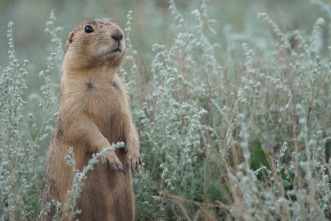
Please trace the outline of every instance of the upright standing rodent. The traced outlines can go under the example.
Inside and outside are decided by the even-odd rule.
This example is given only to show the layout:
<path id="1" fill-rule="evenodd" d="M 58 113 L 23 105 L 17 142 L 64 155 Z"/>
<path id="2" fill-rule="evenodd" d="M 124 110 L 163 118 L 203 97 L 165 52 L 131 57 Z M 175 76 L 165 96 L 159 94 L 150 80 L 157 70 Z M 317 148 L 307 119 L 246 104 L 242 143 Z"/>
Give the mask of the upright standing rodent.
<path id="1" fill-rule="evenodd" d="M 121 220 L 125 221 L 134 220 L 135 215 L 134 202 L 134 196 L 132 184 L 132 174 L 141 163 L 140 159 L 138 134 L 133 124 L 126 96 L 126 91 L 120 78 L 115 72 L 122 61 L 125 49 L 125 42 L 123 32 L 114 20 L 110 18 L 85 21 L 78 25 L 70 34 L 66 43 L 63 64 L 63 73 L 61 84 L 58 115 L 52 139 L 46 158 L 46 173 L 45 184 L 42 202 L 44 208 L 46 203 L 52 200 L 59 201 L 63 206 L 68 199 L 67 193 L 72 187 L 73 176 L 71 167 L 66 164 L 65 157 L 68 153 L 69 146 L 74 148 L 76 167 L 81 171 L 93 154 L 100 151 L 114 143 L 121 141 L 125 142 L 125 148 L 107 152 L 107 159 L 101 159 L 99 163 L 95 165 L 94 170 L 88 172 L 80 197 L 77 202 L 77 208 L 81 210 L 81 214 L 77 218 L 81 220 Z M 51 219 L 51 215 L 45 219 Z"/>

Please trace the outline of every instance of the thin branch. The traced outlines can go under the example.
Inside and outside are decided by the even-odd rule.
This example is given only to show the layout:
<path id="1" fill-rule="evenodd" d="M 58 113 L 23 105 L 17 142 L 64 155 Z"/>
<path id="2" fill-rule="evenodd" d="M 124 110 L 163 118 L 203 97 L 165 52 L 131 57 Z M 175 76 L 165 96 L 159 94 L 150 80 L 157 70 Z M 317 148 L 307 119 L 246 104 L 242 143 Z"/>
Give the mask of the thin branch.
<path id="1" fill-rule="evenodd" d="M 195 201 L 194 201 L 178 196 L 168 193 L 167 193 L 163 191 L 159 191 L 158 194 L 162 196 L 165 196 L 169 198 L 174 199 L 185 202 L 194 204 L 200 207 L 201 208 L 219 208 L 230 209 L 230 206 L 228 206 L 221 204 L 216 204 L 206 203 Z"/>
<path id="2" fill-rule="evenodd" d="M 188 217 L 185 209 L 181 203 L 181 201 L 184 202 L 191 203 L 196 205 L 199 206 L 199 207 L 201 211 L 208 219 L 209 220 L 216 220 L 216 218 L 212 216 L 207 212 L 206 208 L 222 208 L 229 209 L 230 207 L 223 205 L 206 203 L 189 200 L 182 197 L 177 196 L 172 194 L 161 191 L 158 191 L 159 195 L 162 195 L 172 199 L 172 202 L 178 204 L 182 210 L 182 211 L 187 219 Z"/>
<path id="3" fill-rule="evenodd" d="M 310 118 L 310 114 L 312 109 L 312 105 L 315 99 L 317 99 L 318 96 L 321 90 L 324 86 L 326 82 L 326 81 L 330 75 L 330 72 L 328 72 L 328 73 L 325 77 L 323 81 L 321 86 L 318 89 L 318 90 L 315 95 L 314 95 L 309 103 L 307 118 L 307 122 L 308 122 Z"/>
<path id="4" fill-rule="evenodd" d="M 20 172 L 19 175 L 14 183 L 7 194 L 2 201 L 0 205 L 0 207 L 1 209 L 4 202 L 5 202 L 9 195 L 13 190 L 13 189 L 18 182 L 22 174 Z"/>
<path id="5" fill-rule="evenodd" d="M 181 209 L 185 217 L 188 221 L 191 221 L 191 219 L 188 214 L 185 208 L 180 200 L 172 200 L 173 203 L 178 205 Z"/>

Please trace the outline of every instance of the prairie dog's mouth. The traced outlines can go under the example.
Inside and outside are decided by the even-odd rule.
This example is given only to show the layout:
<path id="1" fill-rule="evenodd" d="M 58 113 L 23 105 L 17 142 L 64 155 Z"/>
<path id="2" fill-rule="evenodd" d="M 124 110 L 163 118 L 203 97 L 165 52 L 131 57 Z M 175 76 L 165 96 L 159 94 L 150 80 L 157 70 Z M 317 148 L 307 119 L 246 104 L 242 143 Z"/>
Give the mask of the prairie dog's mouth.
<path id="1" fill-rule="evenodd" d="M 114 46 L 110 49 L 110 53 L 115 54 L 122 53 L 123 49 L 123 44 L 120 42 L 118 42 L 118 44 Z"/>
<path id="2" fill-rule="evenodd" d="M 99 47 L 99 51 L 101 54 L 108 55 L 117 55 L 115 56 L 122 54 L 125 49 L 125 44 L 124 46 L 123 42 L 119 42 L 116 44 L 117 43 L 113 44 L 103 45 Z"/>
<path id="3" fill-rule="evenodd" d="M 123 51 L 119 48 L 121 47 L 118 47 L 110 51 L 110 53 L 120 53 Z"/>

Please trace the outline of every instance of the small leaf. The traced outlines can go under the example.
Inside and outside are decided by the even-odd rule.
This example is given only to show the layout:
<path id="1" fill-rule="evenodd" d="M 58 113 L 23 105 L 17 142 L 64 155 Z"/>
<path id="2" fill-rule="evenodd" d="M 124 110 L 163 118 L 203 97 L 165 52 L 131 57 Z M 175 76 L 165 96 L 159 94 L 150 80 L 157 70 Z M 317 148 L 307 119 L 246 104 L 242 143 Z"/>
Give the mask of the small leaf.
<path id="1" fill-rule="evenodd" d="M 264 167 L 263 171 L 267 173 L 269 172 L 267 171 L 271 171 L 271 159 L 268 153 L 261 148 L 258 148 L 254 150 L 251 156 L 251 161 L 250 165 L 252 170 L 256 171 L 262 167 Z M 264 173 L 258 172 L 260 173 L 256 176 L 260 179 L 262 178 L 262 174 L 266 174 Z"/>

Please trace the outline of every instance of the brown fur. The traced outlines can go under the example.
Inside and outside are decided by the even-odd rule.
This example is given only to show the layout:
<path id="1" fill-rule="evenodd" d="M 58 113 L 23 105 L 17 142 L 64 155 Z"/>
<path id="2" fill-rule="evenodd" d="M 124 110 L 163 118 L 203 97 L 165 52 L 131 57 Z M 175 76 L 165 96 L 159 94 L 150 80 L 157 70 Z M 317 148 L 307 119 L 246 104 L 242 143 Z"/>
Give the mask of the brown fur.
<path id="1" fill-rule="evenodd" d="M 44 191 L 42 202 L 44 207 L 46 203 L 53 199 L 65 204 L 67 200 L 67 191 L 71 189 L 73 177 L 72 168 L 67 165 L 65 160 L 69 147 L 73 147 L 75 154 L 76 167 L 81 171 L 93 154 L 115 143 L 122 140 L 125 144 L 125 148 L 107 152 L 107 158 L 95 165 L 94 170 L 88 172 L 80 197 L 77 202 L 77 206 L 82 212 L 77 218 L 81 220 L 134 220 L 135 215 L 134 206 L 134 197 L 132 183 L 132 171 L 136 170 L 140 161 L 138 136 L 132 121 L 126 97 L 126 91 L 116 71 L 122 60 L 125 48 L 123 32 L 114 20 L 108 18 L 87 21 L 82 23 L 71 32 L 66 43 L 66 53 L 63 60 L 63 69 L 64 73 L 61 82 L 59 109 L 54 134 L 46 158 L 46 175 Z M 89 33 L 85 32 L 86 25 L 92 26 L 95 32 Z M 116 52 L 112 51 L 117 48 L 122 49 Z M 126 168 L 126 173 L 122 170 Z"/>

